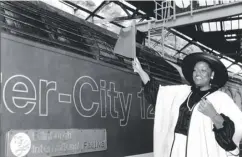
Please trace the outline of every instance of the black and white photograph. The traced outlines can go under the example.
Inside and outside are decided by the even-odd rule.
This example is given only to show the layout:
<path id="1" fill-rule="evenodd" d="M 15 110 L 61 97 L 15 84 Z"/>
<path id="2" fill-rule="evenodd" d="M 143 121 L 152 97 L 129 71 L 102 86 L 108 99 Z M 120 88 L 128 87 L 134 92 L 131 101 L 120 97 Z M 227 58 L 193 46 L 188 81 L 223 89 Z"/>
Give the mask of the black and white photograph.
<path id="1" fill-rule="evenodd" d="M 1 86 L 0 117 L 0 157 L 242 157 L 242 0 L 100 0 L 0 0 L 0 82 Z"/>

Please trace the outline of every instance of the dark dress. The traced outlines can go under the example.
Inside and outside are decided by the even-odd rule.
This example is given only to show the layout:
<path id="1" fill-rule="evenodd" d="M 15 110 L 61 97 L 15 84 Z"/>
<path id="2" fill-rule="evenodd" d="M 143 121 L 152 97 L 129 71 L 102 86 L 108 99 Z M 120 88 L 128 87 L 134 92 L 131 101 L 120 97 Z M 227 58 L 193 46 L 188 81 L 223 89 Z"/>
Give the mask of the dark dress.
<path id="1" fill-rule="evenodd" d="M 192 87 L 192 93 L 189 98 L 186 99 L 181 105 L 179 109 L 179 115 L 177 123 L 175 129 L 175 133 L 179 133 L 184 135 L 187 136 L 188 134 L 189 125 L 192 111 L 188 110 L 191 109 L 201 100 L 201 98 L 207 94 L 214 92 L 215 90 L 211 89 L 206 91 L 201 91 L 198 89 Z M 233 135 L 235 131 L 234 124 L 232 120 L 230 120 L 230 118 L 223 114 L 221 114 L 224 120 L 223 124 L 223 128 L 218 129 L 214 126 L 213 130 L 215 135 L 215 138 L 217 142 L 221 147 L 227 151 L 230 151 L 236 149 L 236 146 L 232 139 Z M 151 79 L 146 85 L 143 84 L 145 95 L 145 97 L 147 101 L 155 106 L 156 102 L 156 99 L 159 88 L 159 83 L 152 78 Z M 188 105 L 187 103 L 188 100 Z"/>

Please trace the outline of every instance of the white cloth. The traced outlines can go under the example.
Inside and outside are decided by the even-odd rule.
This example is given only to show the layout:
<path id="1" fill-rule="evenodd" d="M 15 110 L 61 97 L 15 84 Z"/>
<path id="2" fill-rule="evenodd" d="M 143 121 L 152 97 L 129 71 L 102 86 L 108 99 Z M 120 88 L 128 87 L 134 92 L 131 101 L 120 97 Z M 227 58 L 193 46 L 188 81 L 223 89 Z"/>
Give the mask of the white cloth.
<path id="1" fill-rule="evenodd" d="M 199 102 L 195 107 L 192 114 L 191 118 L 190 127 L 188 134 L 187 157 L 219 157 L 236 156 L 231 154 L 239 154 L 239 144 L 242 137 L 242 113 L 237 106 L 230 97 L 226 94 L 220 91 L 217 91 L 207 96 L 207 99 L 211 102 L 218 113 L 222 113 L 230 118 L 234 122 L 235 126 L 235 132 L 233 138 L 233 140 L 238 147 L 238 148 L 231 152 L 232 153 L 227 152 L 217 144 L 214 134 L 213 130 L 213 124 L 209 117 L 205 116 L 200 112 L 198 110 Z M 159 91 L 157 97 L 155 113 L 154 132 L 154 157 L 170 157 L 171 148 L 173 153 L 177 153 L 176 151 L 180 150 L 180 148 L 173 149 L 172 148 L 174 137 L 174 131 L 178 117 L 179 113 L 179 107 L 185 100 L 191 91 L 191 87 L 186 85 L 176 85 L 172 86 L 160 86 Z"/>
<path id="2" fill-rule="evenodd" d="M 183 135 L 184 134 L 175 133 L 175 137 L 174 144 L 172 148 L 172 149 L 176 151 L 172 151 L 171 153 L 171 157 L 184 157 L 185 155 L 186 146 L 187 136 Z"/>

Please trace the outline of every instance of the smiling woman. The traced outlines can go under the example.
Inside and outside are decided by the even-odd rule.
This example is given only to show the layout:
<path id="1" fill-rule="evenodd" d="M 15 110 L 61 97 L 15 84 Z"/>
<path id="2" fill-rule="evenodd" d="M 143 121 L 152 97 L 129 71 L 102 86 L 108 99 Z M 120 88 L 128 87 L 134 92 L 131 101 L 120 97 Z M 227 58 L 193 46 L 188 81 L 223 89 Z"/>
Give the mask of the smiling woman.
<path id="1" fill-rule="evenodd" d="M 199 63 L 198 61 L 194 67 L 193 75 L 194 85 L 195 83 L 196 87 L 200 87 L 201 92 L 202 91 L 210 89 L 211 87 L 210 81 L 213 79 L 214 75 L 214 73 L 210 67 L 209 64 L 203 61 L 200 61 Z"/>
<path id="2" fill-rule="evenodd" d="M 194 156 L 199 157 L 207 157 L 211 156 L 216 157 L 224 157 L 228 155 L 235 156 L 239 155 L 239 144 L 242 137 L 242 128 L 240 124 L 242 123 L 242 112 L 228 95 L 218 90 L 220 88 L 224 86 L 228 79 L 228 75 L 227 70 L 221 61 L 217 58 L 211 55 L 204 53 L 194 53 L 185 57 L 182 62 L 182 71 L 185 78 L 190 84 L 191 86 L 184 85 L 162 86 L 153 80 L 142 68 L 137 58 L 134 60 L 133 65 L 134 70 L 138 72 L 143 82 L 146 100 L 155 105 L 154 141 L 154 157 L 190 157 Z"/>

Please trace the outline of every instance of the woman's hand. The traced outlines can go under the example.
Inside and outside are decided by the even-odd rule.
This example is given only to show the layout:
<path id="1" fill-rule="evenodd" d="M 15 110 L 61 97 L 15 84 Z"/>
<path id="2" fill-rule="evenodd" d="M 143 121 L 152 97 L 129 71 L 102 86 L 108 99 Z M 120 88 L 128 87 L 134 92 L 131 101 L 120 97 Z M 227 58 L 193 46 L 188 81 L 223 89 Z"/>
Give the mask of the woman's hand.
<path id="1" fill-rule="evenodd" d="M 217 112 L 213 106 L 212 103 L 207 100 L 208 99 L 202 98 L 200 102 L 200 104 L 198 108 L 198 112 L 199 111 L 205 115 L 211 118 L 211 119 L 218 114 L 217 113 Z"/>
<path id="2" fill-rule="evenodd" d="M 143 70 L 141 65 L 138 59 L 136 58 L 135 57 L 133 63 L 132 61 L 132 65 L 135 73 L 136 71 L 139 75 L 143 83 L 146 84 L 150 79 L 149 75 Z"/>
<path id="3" fill-rule="evenodd" d="M 132 64 L 134 71 L 134 72 L 141 73 L 143 70 L 141 65 L 138 59 L 137 60 L 136 56 L 132 62 Z"/>
<path id="4" fill-rule="evenodd" d="M 206 98 L 202 98 L 200 102 L 200 104 L 198 108 L 198 112 L 199 111 L 210 118 L 215 125 L 217 129 L 221 128 L 223 127 L 223 123 L 224 121 L 223 117 L 219 114 L 217 112 L 213 106 L 211 102 L 209 102 Z"/>

